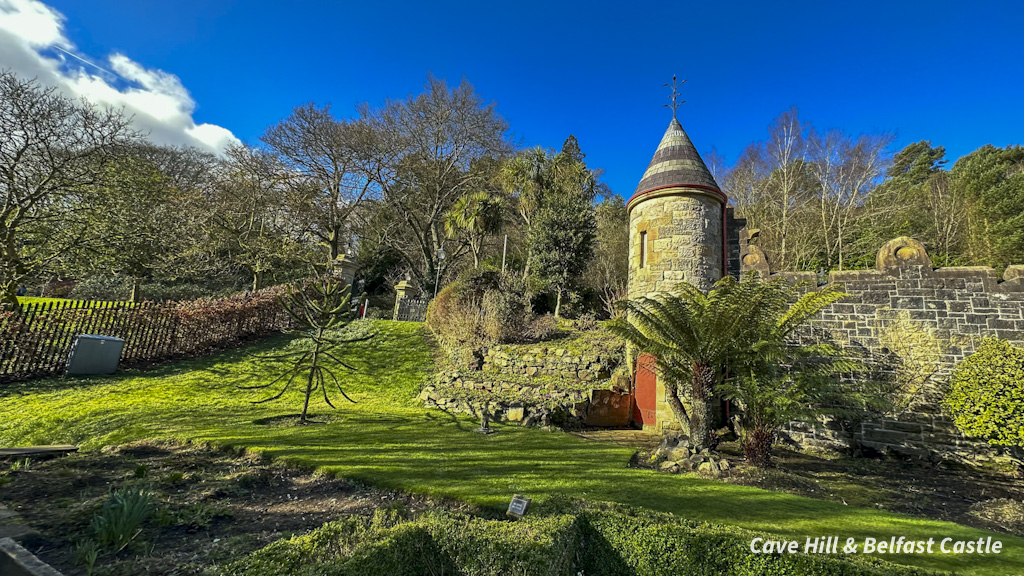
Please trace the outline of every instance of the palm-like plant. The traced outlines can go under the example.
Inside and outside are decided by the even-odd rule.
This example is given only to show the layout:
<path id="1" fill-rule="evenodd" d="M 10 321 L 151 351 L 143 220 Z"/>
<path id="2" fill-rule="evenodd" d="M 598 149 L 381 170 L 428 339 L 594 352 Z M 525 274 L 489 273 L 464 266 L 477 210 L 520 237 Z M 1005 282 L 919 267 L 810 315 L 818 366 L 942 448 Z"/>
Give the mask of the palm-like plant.
<path id="1" fill-rule="evenodd" d="M 275 395 L 255 402 L 260 403 L 276 400 L 282 397 L 297 379 L 305 376 L 306 383 L 303 406 L 299 423 L 305 425 L 310 399 L 314 392 L 321 391 L 326 404 L 332 408 L 336 408 L 329 398 L 328 387 L 328 376 L 343 397 L 350 402 L 355 402 L 344 391 L 334 371 L 325 363 L 328 358 L 341 367 L 351 371 L 356 369 L 338 358 L 336 350 L 339 345 L 369 340 L 374 334 L 350 337 L 337 336 L 337 332 L 352 322 L 350 287 L 328 275 L 312 280 L 308 287 L 288 286 L 287 298 L 280 298 L 281 305 L 296 322 L 297 328 L 290 331 L 301 336 L 299 350 L 263 358 L 286 361 L 289 367 L 270 383 L 253 386 L 242 386 L 243 389 L 263 389 L 285 382 Z"/>
<path id="2" fill-rule="evenodd" d="M 809 292 L 789 306 L 797 288 L 778 282 L 764 282 L 755 274 L 748 274 L 741 283 L 728 276 L 717 282 L 707 295 L 688 283 L 679 284 L 673 291 L 626 301 L 620 304 L 627 316 L 608 323 L 610 329 L 640 351 L 657 357 L 657 368 L 668 393 L 667 400 L 676 418 L 688 431 L 691 444 L 699 449 L 713 446 L 712 403 L 717 394 L 724 394 L 742 405 L 751 430 L 770 430 L 768 450 L 775 431 L 791 415 L 799 415 L 795 407 L 808 405 L 811 386 L 821 382 L 810 376 L 828 374 L 827 363 L 838 371 L 845 366 L 836 360 L 827 360 L 838 351 L 825 344 L 790 346 L 791 334 L 822 308 L 845 295 L 833 287 Z M 750 437 L 751 445 L 764 441 L 764 434 Z M 687 410 L 680 395 L 682 386 L 690 406 Z M 825 356 L 817 362 L 810 361 L 815 353 Z M 781 383 L 777 378 L 784 374 L 790 379 Z M 730 373 L 742 375 L 728 380 L 725 376 Z"/>
<path id="3" fill-rule="evenodd" d="M 479 256 L 483 247 L 483 243 L 487 236 L 494 234 L 500 229 L 502 222 L 502 206 L 500 198 L 493 196 L 484 190 L 464 195 L 455 203 L 447 215 L 445 222 L 445 231 L 448 238 L 463 237 L 470 248 L 474 261 L 474 268 L 479 268 Z"/>
<path id="4" fill-rule="evenodd" d="M 538 146 L 509 159 L 503 163 L 497 177 L 497 181 L 505 192 L 516 199 L 519 212 L 527 229 L 531 226 L 533 216 L 542 203 L 543 196 L 548 186 L 548 167 L 550 163 L 548 152 Z"/>
<path id="5" fill-rule="evenodd" d="M 689 283 L 681 283 L 673 291 L 619 302 L 626 316 L 609 322 L 610 330 L 631 344 L 637 351 L 651 354 L 657 358 L 657 369 L 667 390 L 667 401 L 676 418 L 688 433 L 691 444 L 698 448 L 712 447 L 712 403 L 717 385 L 722 381 L 729 358 L 737 356 L 754 342 L 754 338 L 746 328 L 761 323 L 759 316 L 767 314 L 763 284 L 755 278 L 738 282 L 728 275 L 716 283 L 707 295 Z M 684 386 L 690 405 L 689 411 L 680 398 L 680 386 Z"/>
<path id="6" fill-rule="evenodd" d="M 754 339 L 730 359 L 730 368 L 736 376 L 724 380 L 718 390 L 722 396 L 737 403 L 740 408 L 741 440 L 748 463 L 764 468 L 771 464 L 772 446 L 779 429 L 789 422 L 812 420 L 827 411 L 838 410 L 853 403 L 862 404 L 855 389 L 844 390 L 841 396 L 838 385 L 838 375 L 859 370 L 861 365 L 846 355 L 842 349 L 829 342 L 801 342 L 793 333 L 824 307 L 847 295 L 833 286 L 808 292 L 796 299 L 800 287 L 777 282 L 763 284 L 763 302 L 768 313 L 754 316 L 746 332 Z"/>

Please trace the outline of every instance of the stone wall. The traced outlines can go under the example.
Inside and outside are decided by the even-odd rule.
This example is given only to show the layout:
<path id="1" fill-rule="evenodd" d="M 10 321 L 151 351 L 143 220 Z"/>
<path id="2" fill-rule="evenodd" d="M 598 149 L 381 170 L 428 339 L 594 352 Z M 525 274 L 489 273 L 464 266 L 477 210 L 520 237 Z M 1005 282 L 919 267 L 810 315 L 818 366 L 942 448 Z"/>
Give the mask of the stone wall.
<path id="1" fill-rule="evenodd" d="M 999 282 L 995 270 L 985 267 L 958 267 L 933 269 L 923 244 L 903 236 L 887 243 L 879 252 L 874 270 L 840 271 L 830 273 L 828 281 L 851 295 L 825 308 L 801 336 L 805 338 L 828 338 L 859 354 L 883 379 L 898 376 L 920 383 L 920 391 L 913 390 L 908 403 L 898 414 L 858 424 L 848 431 L 834 423 L 814 428 L 796 424 L 789 428 L 789 436 L 800 444 L 821 447 L 840 447 L 849 445 L 914 456 L 996 458 L 1006 452 L 964 437 L 940 409 L 941 394 L 955 365 L 973 352 L 982 337 L 995 336 L 1024 346 L 1024 266 L 1010 266 L 1004 273 L 1004 281 Z M 771 275 L 816 286 L 815 272 Z M 751 258 L 745 269 L 756 269 L 761 260 Z M 751 245 L 745 254 L 756 254 Z"/>
<path id="2" fill-rule="evenodd" d="M 503 374 L 531 377 L 546 376 L 582 381 L 607 380 L 620 362 L 621 355 L 604 354 L 593 352 L 579 354 L 556 346 L 538 345 L 525 349 L 521 346 L 498 346 L 482 350 L 482 372 L 499 372 Z"/>
<path id="3" fill-rule="evenodd" d="M 612 375 L 623 359 L 622 350 L 578 352 L 574 348 L 545 344 L 530 345 L 498 345 L 481 351 L 481 359 L 472 369 L 441 372 L 433 384 L 424 388 L 419 397 L 427 407 L 477 416 L 485 410 L 493 421 L 516 422 L 526 426 L 557 426 L 573 428 L 588 425 L 602 425 L 622 411 L 627 417 L 616 425 L 627 425 L 630 411 L 617 410 L 629 391 L 628 377 L 623 373 Z"/>
<path id="4" fill-rule="evenodd" d="M 541 426 L 556 425 L 566 427 L 580 427 L 584 425 L 590 401 L 590 390 L 562 390 L 504 381 L 498 377 L 481 379 L 481 374 L 464 374 L 460 372 L 448 372 L 439 375 L 434 385 L 426 386 L 419 397 L 427 407 L 440 409 L 450 412 L 479 416 L 484 409 L 492 420 L 502 422 L 517 422 L 527 426 Z"/>

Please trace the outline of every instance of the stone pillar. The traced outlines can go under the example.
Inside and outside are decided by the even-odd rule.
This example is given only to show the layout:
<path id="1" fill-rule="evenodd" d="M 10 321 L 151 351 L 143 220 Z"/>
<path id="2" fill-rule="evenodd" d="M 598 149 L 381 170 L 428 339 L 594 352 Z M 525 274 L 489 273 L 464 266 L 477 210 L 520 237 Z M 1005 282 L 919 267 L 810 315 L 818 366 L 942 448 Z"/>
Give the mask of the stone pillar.
<path id="1" fill-rule="evenodd" d="M 393 320 L 398 320 L 400 305 L 401 301 L 406 298 L 410 290 L 413 286 L 408 280 L 403 280 L 395 285 L 396 297 L 393 315 Z"/>
<path id="2" fill-rule="evenodd" d="M 355 278 L 356 268 L 354 260 L 346 254 L 342 254 L 335 259 L 333 265 L 333 273 L 335 277 L 342 281 L 343 284 L 352 286 Z"/>

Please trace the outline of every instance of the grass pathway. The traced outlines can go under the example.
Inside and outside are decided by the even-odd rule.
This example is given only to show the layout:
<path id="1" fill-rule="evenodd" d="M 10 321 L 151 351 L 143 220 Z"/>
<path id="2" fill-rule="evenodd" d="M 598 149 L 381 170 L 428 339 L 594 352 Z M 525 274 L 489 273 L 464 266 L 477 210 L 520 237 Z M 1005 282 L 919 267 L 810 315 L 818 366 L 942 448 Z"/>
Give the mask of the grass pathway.
<path id="1" fill-rule="evenodd" d="M 269 381 L 275 365 L 248 355 L 292 345 L 284 336 L 252 348 L 142 372 L 130 372 L 107 378 L 38 381 L 6 386 L 0 391 L 0 446 L 73 442 L 88 450 L 144 438 L 164 438 L 246 448 L 380 486 L 465 500 L 488 508 L 503 508 L 513 492 L 535 497 L 534 513 L 543 513 L 543 499 L 557 494 L 647 507 L 685 517 L 770 532 L 802 542 L 809 537 L 825 536 L 885 538 L 904 536 L 911 539 L 975 539 L 989 535 L 1003 541 L 1004 553 L 990 556 L 956 556 L 949 554 L 886 556 L 888 560 L 925 567 L 982 575 L 1024 574 L 1024 540 L 944 522 L 925 520 L 708 480 L 625 468 L 632 450 L 608 443 L 584 440 L 569 434 L 497 425 L 499 433 L 487 436 L 472 433 L 478 423 L 421 407 L 414 399 L 422 382 L 430 377 L 431 356 L 418 323 L 374 322 L 378 337 L 346 352 L 359 372 L 343 375 L 346 391 L 358 404 L 338 403 L 335 413 L 315 399 L 316 413 L 329 417 L 328 423 L 301 427 L 256 423 L 297 412 L 302 403 L 297 391 L 274 403 L 251 404 L 269 393 L 236 389 L 236 384 Z"/>

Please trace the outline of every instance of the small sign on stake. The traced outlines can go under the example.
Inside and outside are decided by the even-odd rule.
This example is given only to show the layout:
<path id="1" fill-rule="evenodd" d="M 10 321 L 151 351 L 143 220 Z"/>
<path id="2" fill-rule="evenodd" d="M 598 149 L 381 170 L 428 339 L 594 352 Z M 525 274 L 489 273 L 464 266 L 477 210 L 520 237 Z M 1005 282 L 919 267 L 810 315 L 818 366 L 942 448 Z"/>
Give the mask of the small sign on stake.
<path id="1" fill-rule="evenodd" d="M 506 513 L 509 517 L 516 519 L 522 519 L 528 509 L 532 499 L 517 495 L 514 495 L 509 505 L 509 507 Z"/>

